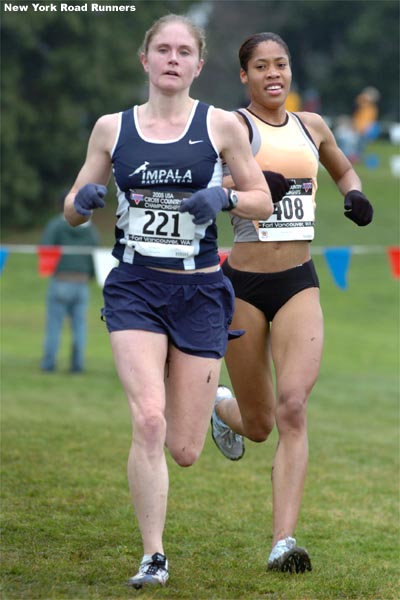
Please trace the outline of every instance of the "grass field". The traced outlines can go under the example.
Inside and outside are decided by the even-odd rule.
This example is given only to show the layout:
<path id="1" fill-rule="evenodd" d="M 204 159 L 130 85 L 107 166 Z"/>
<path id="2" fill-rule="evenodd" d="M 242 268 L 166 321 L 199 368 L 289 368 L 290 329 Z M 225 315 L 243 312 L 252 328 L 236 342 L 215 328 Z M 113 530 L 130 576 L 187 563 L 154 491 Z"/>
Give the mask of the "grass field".
<path id="1" fill-rule="evenodd" d="M 39 369 L 44 322 L 44 299 L 47 281 L 38 277 L 36 256 L 10 254 L 1 279 L 2 419 L 1 453 L 2 481 L 2 599 L 109 600 L 130 598 L 204 600 L 399 600 L 399 305 L 398 282 L 393 278 L 384 248 L 399 243 L 399 181 L 391 178 L 388 159 L 392 149 L 384 143 L 373 147 L 381 162 L 377 169 L 357 168 L 363 178 L 365 191 L 375 205 L 375 221 L 369 228 L 358 228 L 342 216 L 342 202 L 325 173 L 321 172 L 318 199 L 318 225 L 315 246 L 370 245 L 371 253 L 352 256 L 348 279 L 349 289 L 343 293 L 333 282 L 322 255 L 314 256 L 320 279 L 326 334 L 324 357 L 320 376 L 309 403 L 310 461 L 301 515 L 296 534 L 299 543 L 309 548 L 313 563 L 313 572 L 300 576 L 267 573 L 265 567 L 271 543 L 271 500 L 270 469 L 276 441 L 276 433 L 264 444 L 247 443 L 246 457 L 236 464 L 226 460 L 217 451 L 209 435 L 201 459 L 190 469 L 181 469 L 170 460 L 170 495 L 165 540 L 171 575 L 167 588 L 136 592 L 123 585 L 141 559 L 141 543 L 129 500 L 125 469 L 130 440 L 130 423 L 128 409 L 115 372 L 104 324 L 98 318 L 102 304 L 101 291 L 93 282 L 89 324 L 88 371 L 83 375 L 72 376 L 67 373 L 69 333 L 66 328 L 61 351 L 59 372 L 45 376 Z M 220 221 L 221 245 L 231 245 L 230 231 L 226 218 Z M 230 383 L 224 368 L 221 382 Z"/>

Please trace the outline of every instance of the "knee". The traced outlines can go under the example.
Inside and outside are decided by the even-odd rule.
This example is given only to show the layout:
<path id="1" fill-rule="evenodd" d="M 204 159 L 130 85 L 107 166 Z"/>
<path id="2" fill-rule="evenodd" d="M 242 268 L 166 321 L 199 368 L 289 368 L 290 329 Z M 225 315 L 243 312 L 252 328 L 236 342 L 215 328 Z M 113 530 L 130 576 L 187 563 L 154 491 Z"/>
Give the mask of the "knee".
<path id="1" fill-rule="evenodd" d="M 243 419 L 243 424 L 246 437 L 250 440 L 254 442 L 259 443 L 263 442 L 267 440 L 274 427 L 275 423 L 275 417 L 272 413 L 267 415 L 259 415 L 255 418 L 250 420 L 246 419 Z"/>
<path id="2" fill-rule="evenodd" d="M 190 467 L 196 462 L 200 455 L 201 451 L 198 451 L 194 448 L 182 444 L 173 446 L 168 445 L 169 451 L 172 457 L 177 464 L 182 467 Z"/>
<path id="3" fill-rule="evenodd" d="M 306 415 L 307 395 L 297 390 L 293 390 L 280 394 L 278 398 L 278 402 L 276 414 L 276 420 L 278 428 L 281 431 L 286 429 L 295 430 L 303 430 L 306 425 Z"/>
<path id="4" fill-rule="evenodd" d="M 145 448 L 147 453 L 150 453 L 159 447 L 164 448 L 166 429 L 166 422 L 163 414 L 159 412 L 147 412 L 135 418 L 133 430 L 133 438 L 135 442 L 141 445 Z"/>

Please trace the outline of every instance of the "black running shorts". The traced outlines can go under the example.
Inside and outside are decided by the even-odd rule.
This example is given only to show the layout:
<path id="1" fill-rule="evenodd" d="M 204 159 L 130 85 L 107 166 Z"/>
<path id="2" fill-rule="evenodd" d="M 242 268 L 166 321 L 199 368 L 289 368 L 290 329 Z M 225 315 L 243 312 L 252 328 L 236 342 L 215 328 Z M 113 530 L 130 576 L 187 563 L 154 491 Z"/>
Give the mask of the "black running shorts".
<path id="1" fill-rule="evenodd" d="M 279 309 L 292 297 L 299 292 L 305 289 L 315 287 L 319 288 L 319 280 L 312 260 L 290 269 L 280 272 L 268 273 L 250 272 L 233 269 L 226 258 L 222 265 L 222 269 L 224 273 L 230 280 L 233 286 L 236 298 L 243 300 L 251 304 L 264 313 L 268 321 L 272 321 Z"/>

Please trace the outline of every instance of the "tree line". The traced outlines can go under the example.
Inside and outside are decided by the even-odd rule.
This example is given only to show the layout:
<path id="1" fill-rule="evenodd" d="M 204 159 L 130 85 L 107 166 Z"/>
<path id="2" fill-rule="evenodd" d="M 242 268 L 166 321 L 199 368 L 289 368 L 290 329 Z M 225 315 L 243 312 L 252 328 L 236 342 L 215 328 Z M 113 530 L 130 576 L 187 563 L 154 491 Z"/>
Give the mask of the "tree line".
<path id="1" fill-rule="evenodd" d="M 90 131 L 99 115 L 124 109 L 145 99 L 146 82 L 137 54 L 145 32 L 155 19 L 169 12 L 183 13 L 188 12 L 203 20 L 207 34 L 208 56 L 206 66 L 193 88 L 193 95 L 221 107 L 232 109 L 246 100 L 239 79 L 238 49 L 248 35 L 261 31 L 275 31 L 288 43 L 292 56 L 293 77 L 300 92 L 310 89 L 318 90 L 324 114 L 332 116 L 351 112 L 355 96 L 365 85 L 373 85 L 381 91 L 380 115 L 389 120 L 398 120 L 399 4 L 396 0 L 374 0 L 366 2 L 355 0 L 219 0 L 212 1 L 168 0 L 138 0 L 135 13 L 117 12 L 86 13 L 72 12 L 45 12 L 24 14 L 2 11 L 1 32 L 1 105 L 2 117 L 1 140 L 1 225 L 3 232 L 42 224 L 47 216 L 56 209 L 56 202 L 62 191 L 70 186 L 83 160 Z"/>

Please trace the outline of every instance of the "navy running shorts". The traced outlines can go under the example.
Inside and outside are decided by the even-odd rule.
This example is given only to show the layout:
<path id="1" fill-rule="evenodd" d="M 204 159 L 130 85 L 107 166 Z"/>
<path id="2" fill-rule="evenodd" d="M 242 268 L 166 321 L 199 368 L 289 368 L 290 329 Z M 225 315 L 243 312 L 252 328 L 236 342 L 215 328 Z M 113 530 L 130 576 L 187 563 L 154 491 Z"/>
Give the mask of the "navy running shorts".
<path id="1" fill-rule="evenodd" d="M 112 269 L 107 278 L 103 289 L 104 303 L 102 314 L 109 332 L 135 329 L 156 332 L 166 335 L 171 343 L 183 352 L 201 357 L 222 358 L 226 350 L 228 338 L 228 327 L 232 320 L 234 301 L 234 294 L 232 286 L 221 270 L 205 273 L 184 274 L 159 271 L 146 267 L 122 263 L 117 267 Z"/>
<path id="2" fill-rule="evenodd" d="M 252 272 L 237 270 L 231 267 L 227 258 L 222 265 L 222 269 L 226 276 L 230 279 L 234 289 L 236 298 L 244 300 L 263 312 L 268 321 L 272 321 L 279 309 L 292 297 L 299 292 L 305 289 L 315 287 L 319 288 L 319 281 L 312 259 L 303 264 L 284 271 L 268 273 Z"/>

